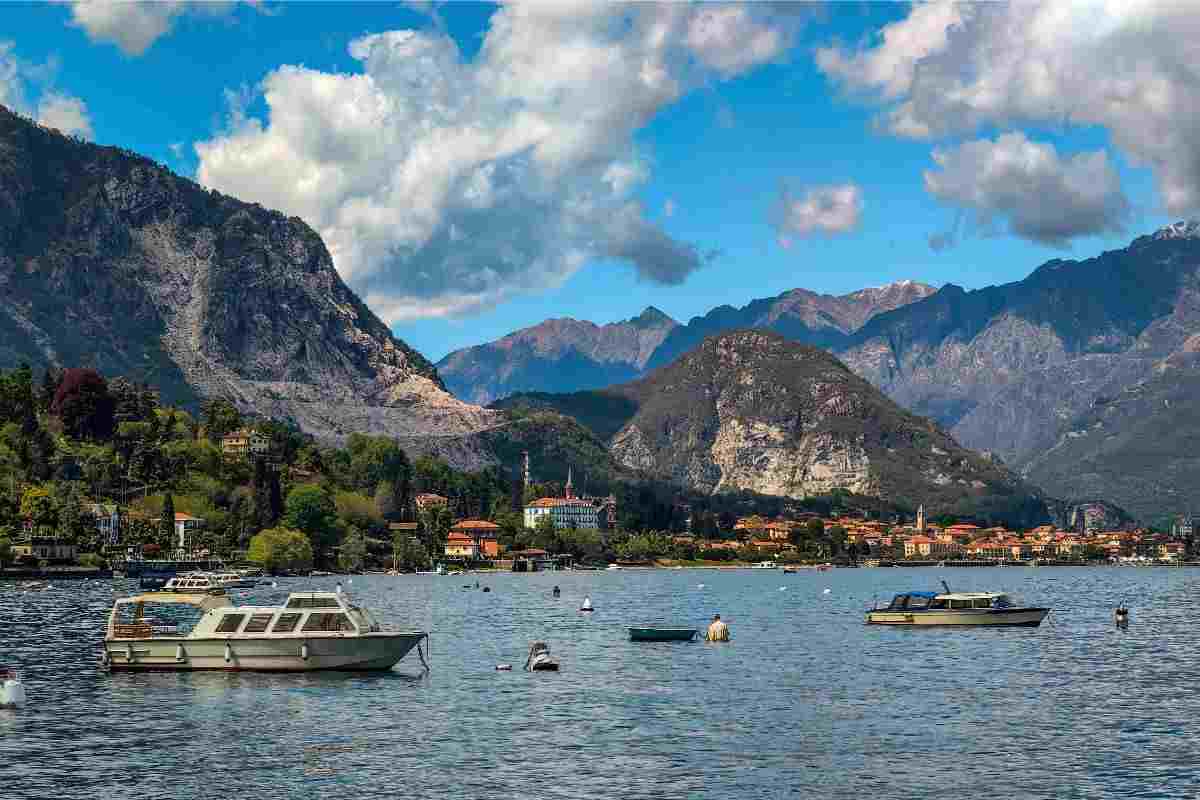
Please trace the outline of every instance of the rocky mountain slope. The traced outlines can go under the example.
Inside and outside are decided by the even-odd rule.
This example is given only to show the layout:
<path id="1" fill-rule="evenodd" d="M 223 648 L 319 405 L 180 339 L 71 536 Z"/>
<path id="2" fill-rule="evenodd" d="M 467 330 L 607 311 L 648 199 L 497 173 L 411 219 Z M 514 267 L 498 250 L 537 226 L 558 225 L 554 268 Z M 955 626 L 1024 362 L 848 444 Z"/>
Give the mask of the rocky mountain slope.
<path id="1" fill-rule="evenodd" d="M 448 388 L 459 398 L 484 405 L 500 397 L 523 391 L 568 391 L 601 387 L 629 380 L 639 375 L 653 353 L 678 323 L 654 307 L 648 307 L 638 316 L 622 322 L 603 325 L 566 318 L 548 320 L 535 326 L 517 331 L 496 341 L 452 352 L 438 363 L 437 368 Z"/>
<path id="2" fill-rule="evenodd" d="M 935 424 L 902 409 L 826 351 L 792 342 L 772 332 L 740 330 L 711 337 L 685 356 L 639 380 L 599 391 L 560 395 L 542 394 L 513 397 L 497 405 L 511 409 L 548 409 L 574 415 L 606 439 L 617 463 L 703 492 L 745 490 L 800 499 L 839 490 L 889 499 L 913 507 L 922 502 L 934 513 L 956 513 L 1026 524 L 1046 517 L 1046 506 L 1037 493 L 1001 465 L 963 448 Z"/>
<path id="3" fill-rule="evenodd" d="M 446 392 L 432 365 L 397 338 L 342 282 L 320 237 L 301 221 L 209 191 L 134 153 L 73 140 L 41 127 L 0 107 L 0 365 L 90 365 L 109 375 L 127 375 L 160 386 L 168 402 L 189 403 L 203 397 L 225 396 L 247 411 L 293 419 L 312 433 L 334 438 L 351 431 L 423 436 L 458 435 L 499 424 L 501 415 L 459 401 Z"/>
<path id="4" fill-rule="evenodd" d="M 438 371 L 456 397 L 485 404 L 518 392 L 569 392 L 598 388 L 632 380 L 672 361 L 698 345 L 707 336 L 745 327 L 773 330 L 795 340 L 826 347 L 842 346 L 851 334 L 876 315 L 931 295 L 934 288 L 909 280 L 839 296 L 824 295 L 797 288 L 776 297 L 755 300 L 740 309 L 725 304 L 682 326 L 652 306 L 630 321 L 601 326 L 571 319 L 555 319 L 518 331 L 494 342 L 456 351 L 437 363 Z"/>
<path id="5" fill-rule="evenodd" d="M 1152 377 L 1160 364 L 1200 331 L 1200 225 L 1180 223 L 1134 241 L 1129 247 L 1081 261 L 1050 260 L 1022 281 L 968 292 L 950 284 L 929 298 L 871 319 L 838 354 L 849 366 L 907 407 L 936 419 L 967 447 L 994 452 L 1011 464 L 1024 468 L 1058 440 L 1097 399 L 1114 397 Z M 1053 494 L 1067 487 L 1056 484 L 1043 487 Z M 1107 485 L 1096 484 L 1101 495 L 1108 491 Z"/>

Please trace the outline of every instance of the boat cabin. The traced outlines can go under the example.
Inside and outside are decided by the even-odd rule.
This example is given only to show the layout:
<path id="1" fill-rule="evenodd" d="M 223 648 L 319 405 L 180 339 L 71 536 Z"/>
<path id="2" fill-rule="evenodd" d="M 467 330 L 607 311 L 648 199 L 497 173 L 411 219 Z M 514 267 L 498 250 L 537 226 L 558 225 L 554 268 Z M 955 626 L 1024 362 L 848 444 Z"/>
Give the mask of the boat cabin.
<path id="1" fill-rule="evenodd" d="M 165 637 L 215 638 L 272 638 L 281 636 L 354 635 L 381 631 L 380 626 L 365 609 L 350 603 L 343 594 L 328 592 L 301 593 L 291 594 L 283 607 L 234 606 L 223 590 L 216 589 L 203 594 L 173 594 L 151 593 L 117 600 L 110 615 L 107 639 L 135 639 Z"/>
<path id="2" fill-rule="evenodd" d="M 963 592 L 943 593 L 924 591 L 913 591 L 895 595 L 887 610 L 892 611 L 990 609 L 1011 607 L 1012 603 L 1008 596 L 1002 593 L 972 592 Z"/>

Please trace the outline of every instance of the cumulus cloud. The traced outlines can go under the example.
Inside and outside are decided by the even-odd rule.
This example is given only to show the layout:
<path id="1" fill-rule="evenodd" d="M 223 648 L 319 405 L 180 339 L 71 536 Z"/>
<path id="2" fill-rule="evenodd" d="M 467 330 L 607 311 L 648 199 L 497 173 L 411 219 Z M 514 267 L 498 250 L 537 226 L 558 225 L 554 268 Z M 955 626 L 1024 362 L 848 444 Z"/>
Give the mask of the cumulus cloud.
<path id="1" fill-rule="evenodd" d="M 21 60 L 16 54 L 14 44 L 10 41 L 0 41 L 0 104 L 26 116 L 34 118 L 39 124 L 86 138 L 92 138 L 92 127 L 86 104 L 81 99 L 55 89 L 53 83 L 56 63 L 36 64 Z M 38 96 L 36 105 L 32 105 L 28 98 L 32 93 Z"/>
<path id="2" fill-rule="evenodd" d="M 1194 0 L 1059 0 L 1041 3 L 916 4 L 905 19 L 885 27 L 877 40 L 855 49 L 833 46 L 818 52 L 818 63 L 829 76 L 851 89 L 875 92 L 886 107 L 880 123 L 897 135 L 922 138 L 968 133 L 986 125 L 1038 124 L 1100 126 L 1108 130 L 1112 143 L 1135 163 L 1153 168 L 1164 205 L 1170 213 L 1183 214 L 1200 209 L 1200 17 Z"/>
<path id="3" fill-rule="evenodd" d="M 233 0 L 158 0 L 154 2 L 134 2 L 130 0 L 70 0 L 72 23 L 83 30 L 91 40 L 109 42 L 115 45 L 128 56 L 140 56 L 158 39 L 172 30 L 178 18 L 188 14 L 220 16 L 229 12 L 234 6 Z"/>
<path id="4" fill-rule="evenodd" d="M 364 36 L 351 42 L 348 51 L 362 66 L 351 73 L 328 73 L 297 66 L 282 66 L 268 74 L 259 87 L 269 113 L 262 120 L 237 109 L 225 130 L 196 146 L 201 183 L 302 217 L 321 233 L 341 274 L 388 321 L 462 313 L 499 302 L 512 293 L 558 285 L 589 260 L 609 258 L 629 263 L 643 280 L 678 284 L 708 258 L 694 246 L 676 241 L 647 221 L 632 193 L 649 178 L 649 163 L 633 142 L 636 131 L 686 92 L 776 58 L 790 42 L 798 21 L 755 6 L 616 5 L 583 2 L 505 6 L 494 13 L 477 57 L 466 61 L 453 40 L 439 31 L 398 30 Z"/>
<path id="5" fill-rule="evenodd" d="M 808 187 L 799 197 L 785 188 L 776 202 L 772 215 L 772 220 L 779 234 L 778 241 L 785 249 L 791 246 L 793 236 L 835 235 L 847 233 L 857 228 L 864 206 L 861 187 L 852 183 Z"/>
<path id="6" fill-rule="evenodd" d="M 90 118 L 84 101 L 76 97 L 54 91 L 44 93 L 39 101 L 36 116 L 39 123 L 45 126 L 57 129 L 63 133 L 91 139 L 93 134 Z"/>
<path id="7" fill-rule="evenodd" d="M 1103 151 L 1080 153 L 1062 160 L 1053 145 L 1030 141 L 1022 133 L 1009 133 L 992 140 L 971 141 L 954 148 L 934 150 L 933 158 L 939 169 L 924 171 L 925 189 L 940 201 L 965 211 L 982 230 L 993 230 L 1003 220 L 1013 235 L 1046 245 L 1064 247 L 1076 236 L 1123 231 L 1130 209 L 1116 173 Z M 950 244 L 949 240 L 930 241 L 935 250 Z"/>

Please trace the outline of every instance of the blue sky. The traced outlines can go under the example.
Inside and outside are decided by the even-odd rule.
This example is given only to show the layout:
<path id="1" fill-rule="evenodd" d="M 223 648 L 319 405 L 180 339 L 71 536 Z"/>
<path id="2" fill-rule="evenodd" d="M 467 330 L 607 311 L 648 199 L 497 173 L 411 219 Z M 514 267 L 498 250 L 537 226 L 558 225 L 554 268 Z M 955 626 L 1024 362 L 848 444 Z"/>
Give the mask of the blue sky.
<path id="1" fill-rule="evenodd" d="M 1001 108 L 980 92 L 965 105 L 930 111 L 917 77 L 899 91 L 888 83 L 916 53 L 935 76 L 951 53 L 938 50 L 937 35 L 915 44 L 882 40 L 884 26 L 918 22 L 908 5 L 847 3 L 790 7 L 787 14 L 763 16 L 763 5 L 697 22 L 693 9 L 663 12 L 682 43 L 647 57 L 644 44 L 628 51 L 620 27 L 518 18 L 500 34 L 494 6 L 452 3 L 432 13 L 387 3 L 292 3 L 186 8 L 170 19 L 85 16 L 72 4 L 7 5 L 0 30 L 0 81 L 11 64 L 6 102 L 52 122 L 63 98 L 79 100 L 91 139 L 136 150 L 231 194 L 300 214 L 326 237 L 341 272 L 403 338 L 432 359 L 555 316 L 615 322 L 653 304 L 682 321 L 724 303 L 739 304 L 797 287 L 838 294 L 906 278 L 975 287 L 1020 279 L 1050 257 L 1087 257 L 1118 246 L 1192 208 L 1190 175 L 1171 175 L 1154 143 L 1140 140 L 1132 116 L 1091 106 L 1049 112 L 1020 98 Z M 378 94 L 370 103 L 452 106 L 471 92 L 513 91 L 507 106 L 485 97 L 427 118 L 419 107 L 373 143 L 370 130 L 350 130 L 352 81 L 330 85 L 338 110 L 290 132 L 279 123 L 284 111 L 302 107 L 325 76 L 361 76 L 368 71 Z M 565 66 L 607 51 L 660 63 L 680 88 L 633 97 L 604 85 L 629 77 L 610 63 L 606 79 L 555 82 L 551 100 L 541 94 L 559 40 Z M 512 134 L 508 112 L 550 121 L 522 128 L 533 148 L 494 161 L 512 175 L 496 179 L 481 155 Z M 985 52 L 996 21 L 982 13 L 955 21 L 969 47 Z M 280 145 L 320 179 L 311 193 L 292 186 L 303 169 L 267 174 Z M 907 136 L 883 116 L 910 99 L 931 133 Z M 490 129 L 490 145 L 450 145 L 450 132 Z M 569 134 L 581 137 L 567 155 L 528 156 Z M 487 177 L 490 204 L 472 205 L 461 187 Z M 442 126 L 434 139 L 419 140 L 404 129 L 430 118 Z M 520 60 L 521 47 L 545 49 L 551 60 L 530 69 Z M 421 50 L 408 40 L 363 37 L 406 29 L 422 31 Z M 502 82 L 476 73 L 485 57 L 509 70 Z M 428 171 L 370 186 L 372 171 L 408 174 L 418 164 Z M 357 191 L 372 197 L 366 222 L 344 222 L 359 207 Z M 1068 52 L 1087 65 L 1100 45 L 1085 41 Z M 934 250 L 929 237 L 957 229 L 954 246 Z M 452 172 L 454 189 L 425 195 L 426 187 Z M 975 63 L 977 83 L 1008 65 Z M 615 168 L 637 167 L 628 185 L 610 181 Z M 539 169 L 554 174 L 531 188 L 520 185 Z M 600 197 L 602 207 L 577 214 L 579 203 Z M 445 36 L 458 46 L 457 60 L 445 54 Z M 320 184 L 334 174 L 345 176 L 335 189 Z M 595 108 L 603 119 L 575 126 Z M 489 260 L 513 246 L 502 267 Z M 604 47 L 576 47 L 588 35 Z M 471 160 L 430 167 L 429 159 Z M 645 31 L 662 20 L 639 19 Z M 487 36 L 497 54 L 482 54 Z"/>

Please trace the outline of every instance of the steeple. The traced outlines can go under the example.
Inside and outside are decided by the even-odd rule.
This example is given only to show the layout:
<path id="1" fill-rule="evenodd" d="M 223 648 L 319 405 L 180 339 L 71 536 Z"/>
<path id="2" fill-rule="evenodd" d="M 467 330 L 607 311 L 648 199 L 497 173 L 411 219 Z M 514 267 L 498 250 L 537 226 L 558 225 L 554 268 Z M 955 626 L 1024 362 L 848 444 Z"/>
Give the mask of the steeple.
<path id="1" fill-rule="evenodd" d="M 570 466 L 568 469 L 568 476 L 565 488 L 565 495 L 566 499 L 573 499 L 574 495 L 573 493 L 572 470 Z"/>
<path id="2" fill-rule="evenodd" d="M 926 526 L 925 511 L 923 503 L 918 507 L 916 527 L 918 533 L 922 533 L 926 531 Z"/>
<path id="3" fill-rule="evenodd" d="M 524 487 L 527 488 L 531 485 L 530 472 L 530 459 L 528 451 L 522 451 L 523 459 L 523 475 Z"/>

